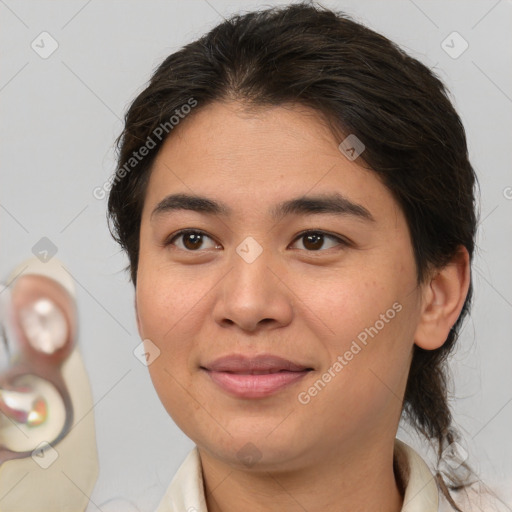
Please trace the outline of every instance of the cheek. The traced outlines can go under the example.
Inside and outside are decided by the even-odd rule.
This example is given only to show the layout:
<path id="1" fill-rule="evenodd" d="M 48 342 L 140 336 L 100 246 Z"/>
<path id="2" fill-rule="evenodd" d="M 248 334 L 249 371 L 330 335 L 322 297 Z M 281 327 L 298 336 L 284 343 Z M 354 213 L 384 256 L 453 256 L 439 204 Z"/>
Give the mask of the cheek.
<path id="1" fill-rule="evenodd" d="M 139 269 L 136 295 L 139 320 L 143 337 L 152 341 L 160 351 L 159 357 L 148 367 L 154 387 L 167 411 L 174 417 L 177 410 L 185 414 L 194 413 L 195 402 L 187 394 L 186 390 L 193 392 L 190 388 L 191 380 L 196 369 L 193 365 L 198 362 L 194 358 L 194 341 L 201 339 L 200 330 L 205 322 L 205 307 L 208 291 L 212 288 L 201 280 L 195 279 L 182 273 L 170 276 L 171 271 L 151 264 Z M 183 403 L 190 401 L 185 409 Z"/>
<path id="2" fill-rule="evenodd" d="M 340 272 L 322 281 L 315 280 L 315 287 L 305 287 L 296 294 L 308 298 L 303 300 L 305 307 L 310 310 L 326 328 L 327 339 L 335 345 L 337 350 L 343 350 L 350 341 L 358 338 L 362 341 L 369 336 L 368 331 L 374 332 L 373 328 L 377 322 L 377 330 L 382 331 L 393 320 L 397 313 L 393 306 L 399 296 L 399 286 L 394 282 L 388 282 L 382 278 L 388 273 L 381 270 L 377 272 Z"/>
<path id="3" fill-rule="evenodd" d="M 337 401 L 341 392 L 344 396 L 344 402 L 355 408 L 368 407 L 360 401 L 367 396 L 378 404 L 383 402 L 383 395 L 397 394 L 403 383 L 404 372 L 407 371 L 417 317 L 414 289 L 414 274 L 408 271 L 392 272 L 382 264 L 371 270 L 368 266 L 361 272 L 352 272 L 324 282 L 319 288 L 323 291 L 310 298 L 311 308 L 329 329 L 322 341 L 327 354 L 322 371 L 337 375 L 328 385 L 334 393 L 331 397 Z"/>
<path id="4" fill-rule="evenodd" d="M 139 272 L 136 295 L 139 318 L 141 329 L 141 335 L 155 343 L 160 351 L 159 356 L 148 367 L 153 386 L 163 406 L 179 427 L 185 429 L 193 420 L 199 406 L 198 402 L 190 398 L 194 393 L 190 386 L 192 375 L 190 365 L 191 342 L 196 336 L 190 329 L 199 324 L 194 319 L 194 305 L 199 301 L 193 289 L 175 280 L 163 279 L 166 273 L 154 267 L 150 274 L 143 267 Z"/>
<path id="5" fill-rule="evenodd" d="M 136 297 L 139 320 L 145 337 L 157 340 L 165 345 L 172 344 L 173 335 L 179 331 L 182 336 L 184 331 L 199 324 L 195 320 L 201 305 L 201 300 L 205 298 L 209 288 L 205 283 L 188 276 L 184 273 L 174 273 L 164 268 L 154 268 L 148 272 L 144 268 L 139 272 Z"/>

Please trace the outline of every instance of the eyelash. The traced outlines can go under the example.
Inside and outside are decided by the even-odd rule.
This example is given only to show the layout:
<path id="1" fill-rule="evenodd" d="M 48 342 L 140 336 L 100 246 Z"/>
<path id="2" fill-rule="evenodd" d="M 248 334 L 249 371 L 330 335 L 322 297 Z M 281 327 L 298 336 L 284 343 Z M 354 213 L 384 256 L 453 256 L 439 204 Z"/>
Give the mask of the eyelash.
<path id="1" fill-rule="evenodd" d="M 313 234 L 319 235 L 336 240 L 341 247 L 347 247 L 351 245 L 349 241 L 340 237 L 321 230 L 307 230 L 298 234 L 295 238 L 292 243 L 294 243 L 300 239 L 305 237 L 306 235 Z M 164 247 L 172 245 L 175 240 L 184 235 L 191 234 L 197 234 L 205 236 L 214 241 L 213 238 L 208 235 L 203 231 L 194 229 L 184 229 L 172 234 L 164 243 Z M 303 249 L 310 253 L 325 252 L 327 249 L 311 250 Z M 193 253 L 202 251 L 199 249 L 194 251 L 193 250 L 177 248 L 181 251 Z"/>

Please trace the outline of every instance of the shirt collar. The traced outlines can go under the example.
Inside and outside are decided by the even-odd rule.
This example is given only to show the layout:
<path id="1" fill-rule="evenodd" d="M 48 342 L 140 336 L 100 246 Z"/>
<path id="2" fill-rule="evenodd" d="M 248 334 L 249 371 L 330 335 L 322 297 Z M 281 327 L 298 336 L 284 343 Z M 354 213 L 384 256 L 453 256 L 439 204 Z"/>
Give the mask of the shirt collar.
<path id="1" fill-rule="evenodd" d="M 438 512 L 439 500 L 437 483 L 428 466 L 416 451 L 402 441 L 395 439 L 394 460 L 394 465 L 399 480 L 401 480 L 405 490 L 401 512 Z"/>
<path id="2" fill-rule="evenodd" d="M 403 507 L 400 512 L 438 512 L 438 493 L 436 481 L 425 462 L 410 446 L 395 438 L 394 453 L 394 465 L 397 476 L 404 489 Z M 206 506 L 200 456 L 196 445 L 189 453 L 172 480 L 156 511 L 157 512 L 208 512 Z"/>

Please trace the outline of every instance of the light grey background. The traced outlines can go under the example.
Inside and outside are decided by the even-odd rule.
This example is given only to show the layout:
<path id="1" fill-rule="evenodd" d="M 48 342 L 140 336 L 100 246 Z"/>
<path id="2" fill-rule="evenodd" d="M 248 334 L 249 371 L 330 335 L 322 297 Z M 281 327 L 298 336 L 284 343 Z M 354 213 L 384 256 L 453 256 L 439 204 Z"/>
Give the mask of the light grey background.
<path id="1" fill-rule="evenodd" d="M 81 326 L 79 343 L 92 386 L 101 472 L 91 500 L 105 512 L 110 507 L 104 503 L 116 496 L 132 502 L 145 512 L 155 508 L 174 473 L 193 445 L 168 417 L 152 387 L 147 369 L 132 354 L 139 341 L 134 315 L 132 286 L 122 270 L 128 261 L 111 239 L 105 221 L 106 200 L 96 200 L 91 191 L 105 182 L 114 169 L 113 141 L 121 131 L 123 113 L 164 57 L 199 36 L 232 13 L 285 2 L 207 0 L 173 1 L 30 1 L 0 0 L 0 248 L 0 278 L 4 279 L 18 262 L 32 255 L 32 247 L 43 237 L 48 237 L 58 248 L 57 256 L 68 266 L 76 280 Z M 473 312 L 465 327 L 453 364 L 455 379 L 454 407 L 457 424 L 463 429 L 472 462 L 489 483 L 499 485 L 512 503 L 512 337 L 512 268 L 512 174 L 511 170 L 512 58 L 512 1 L 398 1 L 323 1 L 324 5 L 342 9 L 399 44 L 436 71 L 448 86 L 467 131 L 471 157 L 481 182 L 481 219 L 474 273 L 475 296 Z M 60 45 L 53 54 L 44 60 L 30 46 L 46 30 Z M 455 30 L 470 44 L 466 51 L 454 59 L 440 45 Z M 417 439 L 401 431 L 400 435 L 425 453 Z M 463 41 L 451 38 L 448 44 L 459 50 Z M 91 504 L 88 511 L 99 510 Z"/>

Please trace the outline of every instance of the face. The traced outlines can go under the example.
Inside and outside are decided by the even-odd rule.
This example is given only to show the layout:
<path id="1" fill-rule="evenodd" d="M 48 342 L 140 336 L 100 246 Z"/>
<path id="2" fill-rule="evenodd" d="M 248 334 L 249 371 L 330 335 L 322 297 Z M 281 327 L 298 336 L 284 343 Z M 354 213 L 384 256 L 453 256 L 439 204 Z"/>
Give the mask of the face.
<path id="1" fill-rule="evenodd" d="M 139 331 L 150 352 L 161 352 L 148 367 L 161 402 L 175 422 L 205 453 L 232 466 L 246 464 L 248 457 L 264 467 L 285 469 L 322 461 L 365 443 L 377 446 L 385 431 L 394 439 L 422 302 L 406 220 L 391 194 L 374 173 L 364 169 L 340 151 L 338 141 L 314 111 L 298 106 L 267 108 L 248 114 L 239 103 L 214 103 L 186 118 L 162 147 L 152 169 L 142 214 L 136 302 Z M 238 366 L 212 368 L 215 359 L 230 355 L 279 357 L 298 365 L 287 369 L 267 362 L 266 375 L 250 375 Z M 178 201 L 168 196 L 179 194 L 204 197 L 210 201 Z"/>

